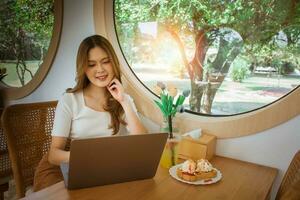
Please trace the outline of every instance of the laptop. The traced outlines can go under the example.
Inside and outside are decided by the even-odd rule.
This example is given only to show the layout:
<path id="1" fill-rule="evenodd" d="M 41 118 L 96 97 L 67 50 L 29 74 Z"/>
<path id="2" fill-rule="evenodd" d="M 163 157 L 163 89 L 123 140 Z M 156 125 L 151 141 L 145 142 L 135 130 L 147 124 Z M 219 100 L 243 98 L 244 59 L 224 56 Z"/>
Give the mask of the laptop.
<path id="1" fill-rule="evenodd" d="M 155 175 L 168 135 L 167 133 L 151 133 L 149 134 L 115 136 L 95 138 L 85 139 L 75 139 L 71 141 L 70 156 L 69 163 L 62 163 L 60 167 L 63 175 L 66 188 L 71 189 L 76 189 L 124 182 L 151 178 Z"/>

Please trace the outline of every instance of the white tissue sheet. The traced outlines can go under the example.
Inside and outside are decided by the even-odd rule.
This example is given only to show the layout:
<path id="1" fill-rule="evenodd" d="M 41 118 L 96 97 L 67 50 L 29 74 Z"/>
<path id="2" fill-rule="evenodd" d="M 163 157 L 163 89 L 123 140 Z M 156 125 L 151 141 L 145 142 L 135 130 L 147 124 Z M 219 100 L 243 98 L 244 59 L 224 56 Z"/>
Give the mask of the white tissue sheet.
<path id="1" fill-rule="evenodd" d="M 194 139 L 199 139 L 201 137 L 202 133 L 202 129 L 200 128 L 198 129 L 196 129 L 191 131 L 184 134 L 182 135 L 185 136 L 189 136 L 193 138 Z"/>

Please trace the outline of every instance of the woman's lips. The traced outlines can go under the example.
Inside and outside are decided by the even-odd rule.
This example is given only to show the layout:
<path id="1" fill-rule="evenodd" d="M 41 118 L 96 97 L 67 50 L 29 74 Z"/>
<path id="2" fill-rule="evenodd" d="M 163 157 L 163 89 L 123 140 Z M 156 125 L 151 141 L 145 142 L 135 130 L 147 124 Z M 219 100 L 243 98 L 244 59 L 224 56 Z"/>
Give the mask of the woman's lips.
<path id="1" fill-rule="evenodd" d="M 104 76 L 99 76 L 95 78 L 101 81 L 107 80 L 105 79 L 109 76 L 107 75 L 102 75 Z"/>

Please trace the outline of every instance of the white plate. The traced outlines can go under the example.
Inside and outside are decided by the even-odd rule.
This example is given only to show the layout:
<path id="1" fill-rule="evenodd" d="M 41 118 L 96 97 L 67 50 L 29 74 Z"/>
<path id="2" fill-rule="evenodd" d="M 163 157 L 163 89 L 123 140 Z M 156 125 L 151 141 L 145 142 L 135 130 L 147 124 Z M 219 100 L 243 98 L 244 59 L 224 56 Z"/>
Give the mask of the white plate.
<path id="1" fill-rule="evenodd" d="M 212 184 L 217 182 L 222 178 L 222 174 L 218 169 L 214 168 L 217 172 L 217 176 L 213 178 L 210 178 L 210 181 L 205 181 L 205 179 L 201 180 L 199 180 L 192 182 L 184 180 L 178 177 L 176 171 L 179 166 L 180 168 L 182 164 L 177 164 L 179 165 L 176 165 L 170 168 L 169 171 L 170 175 L 177 180 L 188 184 L 199 185 L 205 185 Z"/>

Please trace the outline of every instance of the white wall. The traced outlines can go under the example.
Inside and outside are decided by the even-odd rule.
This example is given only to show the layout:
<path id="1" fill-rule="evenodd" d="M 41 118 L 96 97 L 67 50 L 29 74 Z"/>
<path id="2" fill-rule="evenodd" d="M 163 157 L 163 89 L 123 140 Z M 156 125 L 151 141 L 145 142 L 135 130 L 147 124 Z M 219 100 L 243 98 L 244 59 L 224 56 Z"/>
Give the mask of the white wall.
<path id="1" fill-rule="evenodd" d="M 217 146 L 216 153 L 220 155 L 246 161 L 277 168 L 279 172 L 273 188 L 272 195 L 274 197 L 283 177 L 284 174 L 293 156 L 300 148 L 300 115 L 292 119 L 285 123 L 273 128 L 254 135 L 239 138 L 227 139 L 219 139 L 217 142 Z"/>
<path id="2" fill-rule="evenodd" d="M 65 0 L 64 11 L 64 17 L 62 35 L 59 48 L 53 65 L 44 81 L 39 88 L 30 95 L 22 99 L 10 103 L 22 103 L 55 100 L 59 98 L 66 88 L 74 86 L 75 72 L 75 64 L 77 49 L 81 41 L 86 37 L 95 33 L 93 21 L 93 0 Z M 269 166 L 279 169 L 279 175 L 276 180 L 275 185 L 275 189 L 272 193 L 273 198 L 282 177 L 293 155 L 300 147 L 300 116 L 299 116 L 281 125 L 258 134 L 240 138 L 218 140 L 217 147 L 217 154 L 220 155 Z M 144 119 L 147 127 L 154 131 L 158 130 L 158 126 Z"/>

